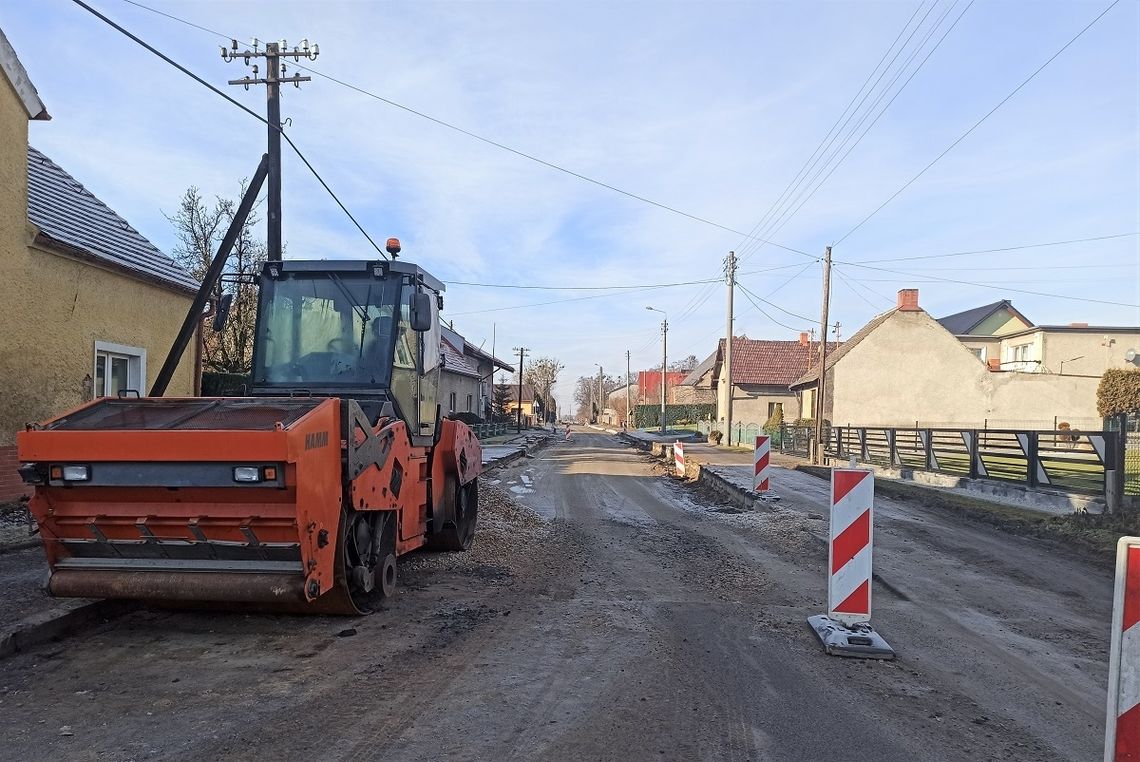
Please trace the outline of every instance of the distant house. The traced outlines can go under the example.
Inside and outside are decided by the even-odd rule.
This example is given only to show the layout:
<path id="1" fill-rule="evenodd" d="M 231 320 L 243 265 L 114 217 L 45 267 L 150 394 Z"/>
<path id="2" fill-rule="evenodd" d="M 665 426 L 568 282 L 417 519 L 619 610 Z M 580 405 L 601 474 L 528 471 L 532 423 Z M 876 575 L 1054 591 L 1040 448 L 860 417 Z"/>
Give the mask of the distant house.
<path id="1" fill-rule="evenodd" d="M 444 414 L 469 413 L 486 420 L 491 419 L 491 386 L 494 372 L 499 369 L 514 373 L 514 368 L 466 341 L 464 337 L 447 326 L 441 326 L 441 355 L 443 362 L 441 371 L 439 400 Z"/>
<path id="2" fill-rule="evenodd" d="M 1030 427 L 1052 426 L 1054 419 L 1082 427 L 1097 426 L 1096 389 L 1101 374 L 1109 367 L 1127 367 L 1126 350 L 1140 346 L 1140 327 L 1039 326 L 1008 332 L 994 338 L 997 353 L 1009 360 L 992 357 L 983 363 L 970 345 L 974 334 L 954 335 L 943 322 L 930 317 L 919 305 L 917 289 L 900 290 L 896 308 L 874 317 L 827 359 L 825 418 L 839 425 L 951 426 Z M 791 385 L 807 401 L 818 385 L 819 363 Z"/>
<path id="3" fill-rule="evenodd" d="M 134 391 L 144 395 L 159 370 L 199 287 L 190 275 L 46 155 L 28 145 L 28 122 L 50 118 L 27 74 L 6 38 L 0 33 L 0 306 L 0 376 L 6 393 L 0 398 L 0 501 L 23 493 L 17 476 L 14 436 L 26 423 L 43 420 L 98 397 Z M 197 359 L 193 349 L 186 353 L 170 384 L 168 395 L 193 395 L 197 387 Z"/>
<path id="4" fill-rule="evenodd" d="M 725 360 L 725 340 L 721 339 L 715 352 L 689 376 L 688 381 L 699 372 L 697 387 L 710 390 L 715 396 L 718 421 L 726 418 L 728 399 L 732 395 L 733 423 L 763 425 L 777 408 L 781 408 L 786 420 L 791 421 L 798 417 L 799 401 L 797 394 L 789 388 L 790 384 L 804 373 L 819 356 L 820 342 L 810 340 L 808 334 L 803 333 L 798 341 L 762 340 L 733 337 L 732 377 L 730 385 Z M 830 351 L 835 351 L 836 343 L 829 343 Z"/>
<path id="5" fill-rule="evenodd" d="M 651 405 L 660 403 L 661 395 L 662 374 L 660 370 L 638 371 L 637 393 L 633 404 Z M 674 403 L 673 389 L 683 381 L 687 373 L 682 371 L 668 371 L 664 375 L 667 405 Z"/>
<path id="6" fill-rule="evenodd" d="M 524 426 L 534 425 L 539 422 L 536 414 L 536 403 L 534 389 L 532 385 L 524 383 L 521 388 L 521 396 L 522 422 Z M 519 387 L 517 383 L 508 384 L 510 394 L 505 407 L 512 420 L 516 418 L 520 405 L 518 401 L 519 393 Z M 537 413 L 542 414 L 540 406 Z"/>
<path id="7" fill-rule="evenodd" d="M 685 376 L 674 388 L 674 394 L 675 402 L 679 404 L 716 404 L 716 381 L 712 375 L 716 367 L 717 352 L 714 352 Z"/>
<path id="8" fill-rule="evenodd" d="M 986 363 L 1000 354 L 999 347 L 1002 336 L 1033 328 L 1033 323 L 1015 308 L 1008 299 L 968 310 L 938 319 L 939 323 L 949 332 L 959 338 L 966 347 L 976 354 L 982 362 Z"/>

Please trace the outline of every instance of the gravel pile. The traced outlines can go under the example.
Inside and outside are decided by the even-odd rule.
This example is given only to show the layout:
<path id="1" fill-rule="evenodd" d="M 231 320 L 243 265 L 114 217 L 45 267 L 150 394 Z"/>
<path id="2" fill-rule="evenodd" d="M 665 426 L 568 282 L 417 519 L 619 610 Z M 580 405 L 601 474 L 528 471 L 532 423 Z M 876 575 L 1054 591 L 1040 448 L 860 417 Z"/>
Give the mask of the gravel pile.
<path id="1" fill-rule="evenodd" d="M 469 552 L 415 553 L 401 559 L 401 568 L 411 574 L 449 570 L 470 571 L 491 584 L 509 584 L 512 569 L 533 556 L 533 549 L 549 536 L 550 525 L 532 510 L 519 504 L 501 487 L 480 480 L 479 490 L 478 521 L 474 542 Z"/>

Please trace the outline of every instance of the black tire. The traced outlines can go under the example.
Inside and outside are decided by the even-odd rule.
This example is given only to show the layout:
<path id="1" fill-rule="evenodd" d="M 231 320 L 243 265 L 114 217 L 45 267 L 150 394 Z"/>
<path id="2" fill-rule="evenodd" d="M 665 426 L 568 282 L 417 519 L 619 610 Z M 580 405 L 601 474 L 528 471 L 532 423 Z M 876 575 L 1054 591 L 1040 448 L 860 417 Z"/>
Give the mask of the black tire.
<path id="1" fill-rule="evenodd" d="M 435 533 L 430 543 L 430 547 L 441 550 L 460 552 L 469 550 L 474 541 L 478 512 L 478 480 L 476 479 L 461 487 L 457 487 L 454 477 L 449 477 L 445 490 L 445 500 L 450 501 L 453 507 L 453 518 L 445 523 L 439 532 Z"/>

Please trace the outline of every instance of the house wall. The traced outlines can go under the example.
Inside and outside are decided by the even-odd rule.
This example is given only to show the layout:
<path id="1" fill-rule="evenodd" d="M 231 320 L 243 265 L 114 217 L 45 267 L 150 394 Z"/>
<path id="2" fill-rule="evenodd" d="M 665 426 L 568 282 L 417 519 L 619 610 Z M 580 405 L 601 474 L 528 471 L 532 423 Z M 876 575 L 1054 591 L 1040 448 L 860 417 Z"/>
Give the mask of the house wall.
<path id="1" fill-rule="evenodd" d="M 1052 373 L 1060 373 L 1062 369 L 1061 362 L 1064 361 L 1063 369 L 1064 375 L 1102 375 L 1106 369 L 1135 367 L 1126 361 L 1124 355 L 1127 350 L 1134 349 L 1140 352 L 1140 332 L 1126 332 L 1042 331 L 1042 362 Z M 1107 336 L 1109 346 L 1104 346 Z"/>
<path id="2" fill-rule="evenodd" d="M 5 393 L 0 398 L 0 501 L 20 495 L 23 486 L 13 480 L 15 460 L 15 433 L 28 422 L 42 421 L 79 405 L 88 398 L 87 377 L 94 374 L 96 340 L 147 349 L 146 383 L 153 381 L 191 303 L 192 297 L 32 245 L 35 229 L 27 220 L 27 115 L 6 77 L 0 77 L 0 306 L 0 379 Z M 191 395 L 194 387 L 194 345 L 192 341 L 170 385 L 169 395 Z"/>
<path id="3" fill-rule="evenodd" d="M 990 359 L 996 359 L 1000 358 L 1001 348 L 1001 339 L 997 337 L 963 336 L 958 338 L 961 340 L 962 344 L 972 351 L 979 349 L 983 351 L 983 355 L 979 359 L 981 363 L 985 364 Z"/>
<path id="4" fill-rule="evenodd" d="M 480 408 L 480 384 L 479 379 L 468 376 L 444 371 L 441 375 L 440 391 L 439 401 L 445 414 L 452 412 L 459 413 L 470 412 L 482 417 L 483 412 Z M 453 410 L 450 406 L 450 395 L 453 391 L 456 396 L 456 404 Z M 472 397 L 471 411 L 468 411 L 466 403 L 469 393 Z"/>
<path id="5" fill-rule="evenodd" d="M 979 425 L 988 420 L 1013 425 L 1020 421 L 1030 426 L 1054 418 L 1082 420 L 1096 418 L 1095 401 L 1096 378 L 988 371 L 966 347 L 924 312 L 897 312 L 848 352 L 832 370 L 830 388 L 834 391 L 832 421 L 839 425 L 913 425 L 917 420 L 923 425 Z"/>
<path id="6" fill-rule="evenodd" d="M 0 376 L 7 391 L 0 399 L 0 446 L 13 444 L 14 434 L 27 422 L 44 420 L 76 406 L 89 398 L 88 376 L 94 377 L 95 345 L 96 340 L 146 349 L 145 393 L 156 378 L 193 298 L 188 294 L 179 293 L 37 247 L 27 247 L 3 258 L 0 268 L 0 332 L 5 338 L 0 348 Z M 191 341 L 166 392 L 169 397 L 193 395 L 195 343 Z"/>
<path id="7" fill-rule="evenodd" d="M 796 395 L 789 390 L 782 391 L 774 388 L 768 388 L 761 390 L 751 390 L 743 388 L 739 385 L 734 385 L 733 404 L 733 417 L 734 425 L 738 423 L 745 425 L 753 423 L 762 427 L 769 418 L 769 405 L 773 403 L 782 403 L 785 421 L 790 422 L 796 419 L 799 406 L 799 401 Z M 722 411 L 718 411 L 718 416 L 722 417 Z"/>

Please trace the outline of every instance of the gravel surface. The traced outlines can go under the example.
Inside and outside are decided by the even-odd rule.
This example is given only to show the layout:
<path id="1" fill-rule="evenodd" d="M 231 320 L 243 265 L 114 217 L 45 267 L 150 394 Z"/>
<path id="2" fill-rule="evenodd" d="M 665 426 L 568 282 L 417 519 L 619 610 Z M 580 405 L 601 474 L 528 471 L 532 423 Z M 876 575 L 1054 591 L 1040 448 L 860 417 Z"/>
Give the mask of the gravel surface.
<path id="1" fill-rule="evenodd" d="M 825 605 L 824 482 L 796 473 L 781 474 L 781 503 L 769 510 L 742 512 L 696 486 L 662 474 L 650 459 L 608 435 L 576 431 L 573 438 L 482 477 L 479 526 L 475 547 L 467 554 L 415 554 L 401 559 L 399 592 L 382 611 L 365 618 L 287 617 L 226 613 L 140 611 L 69 640 L 0 661 L 0 759 L 314 759 L 813 760 L 845 756 L 882 760 L 1093 760 L 1100 756 L 1111 582 L 1108 570 L 1043 551 L 1041 545 L 884 500 L 877 517 L 876 625 L 900 654 L 895 662 L 854 661 L 825 656 L 804 622 Z"/>

